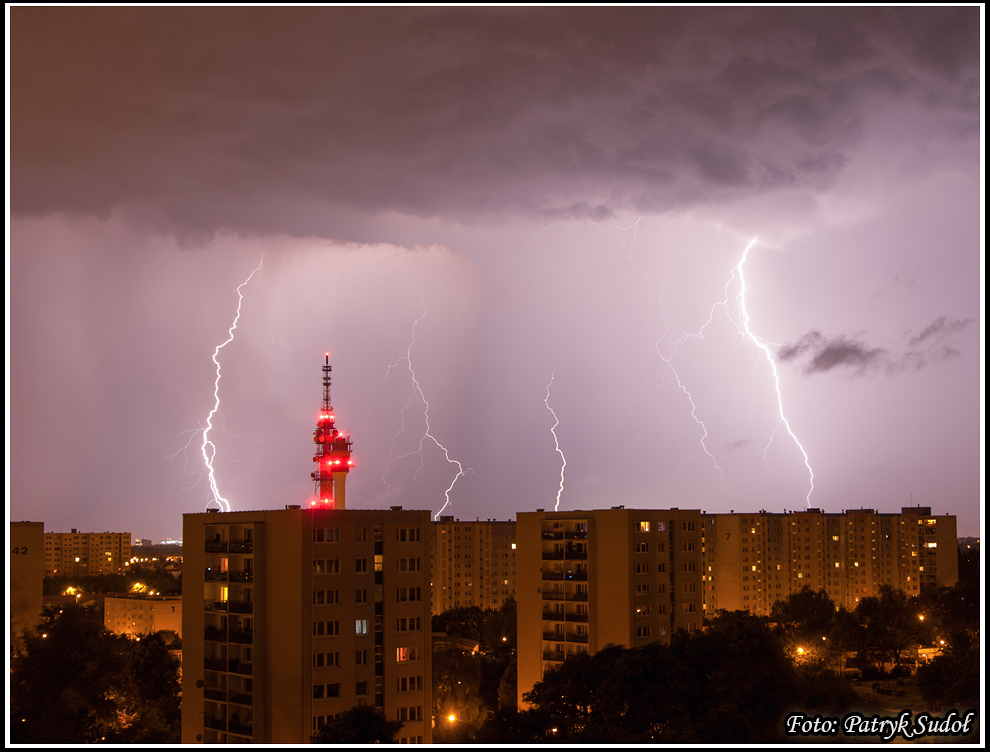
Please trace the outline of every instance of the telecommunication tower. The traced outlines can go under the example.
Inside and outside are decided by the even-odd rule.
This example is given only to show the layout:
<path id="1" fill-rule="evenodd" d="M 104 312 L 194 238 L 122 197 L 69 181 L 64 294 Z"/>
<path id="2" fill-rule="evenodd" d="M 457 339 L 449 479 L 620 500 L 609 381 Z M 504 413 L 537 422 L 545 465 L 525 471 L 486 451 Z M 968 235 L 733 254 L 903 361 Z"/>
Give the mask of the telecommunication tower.
<path id="1" fill-rule="evenodd" d="M 335 428 L 335 416 L 330 397 L 331 377 L 332 369 L 327 352 L 323 373 L 323 401 L 314 436 L 316 451 L 312 461 L 318 463 L 318 470 L 310 474 L 315 484 L 314 500 L 310 503 L 313 508 L 345 509 L 345 485 L 347 473 L 353 465 L 351 458 L 351 443 L 348 435 Z"/>

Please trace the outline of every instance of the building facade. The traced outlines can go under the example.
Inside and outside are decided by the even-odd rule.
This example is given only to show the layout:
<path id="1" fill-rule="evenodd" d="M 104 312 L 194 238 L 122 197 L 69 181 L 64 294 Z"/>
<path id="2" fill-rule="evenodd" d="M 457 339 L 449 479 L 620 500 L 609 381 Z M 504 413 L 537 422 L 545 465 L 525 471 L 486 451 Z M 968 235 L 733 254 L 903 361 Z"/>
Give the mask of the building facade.
<path id="1" fill-rule="evenodd" d="M 106 532 L 102 533 L 80 533 L 73 528 L 70 533 L 44 533 L 45 563 L 45 577 L 67 574 L 77 576 L 112 574 L 119 574 L 124 572 L 131 557 L 131 534 Z"/>
<path id="2" fill-rule="evenodd" d="M 9 523 L 9 557 L 8 561 L 9 583 L 8 601 L 10 609 L 10 636 L 15 646 L 20 644 L 19 636 L 24 629 L 35 626 L 40 617 L 43 605 L 43 584 L 45 573 L 44 540 L 44 523 L 38 522 L 21 521 Z"/>
<path id="3" fill-rule="evenodd" d="M 636 648 L 654 641 L 668 642 L 675 629 L 698 630 L 702 624 L 702 527 L 700 510 L 637 510 L 615 507 L 609 510 L 521 513 L 517 515 L 518 600 L 518 706 L 526 707 L 523 697 L 546 672 L 558 668 L 567 657 L 580 653 L 595 653 L 610 644 Z"/>
<path id="4" fill-rule="evenodd" d="M 136 637 L 164 630 L 175 631 L 180 638 L 182 634 L 182 596 L 150 596 L 136 595 L 134 596 L 109 596 L 104 599 L 104 614 L 105 626 L 109 631 Z"/>
<path id="5" fill-rule="evenodd" d="M 431 743 L 431 670 L 428 550 L 430 523 L 429 511 L 389 511 L 291 507 L 284 510 L 192 514 L 184 515 L 183 654 L 182 743 L 304 743 L 328 720 L 359 703 L 379 707 L 390 719 L 402 721 L 401 742 Z"/>
<path id="6" fill-rule="evenodd" d="M 485 609 L 497 609 L 516 594 L 516 522 L 491 520 L 473 522 L 456 520 L 451 516 L 444 516 L 432 523 L 431 542 L 432 614 L 438 614 L 452 608 L 476 606 Z"/>
<path id="7" fill-rule="evenodd" d="M 815 592 L 823 589 L 835 603 L 853 610 L 863 598 L 877 596 L 881 587 L 887 585 L 914 596 L 929 588 L 954 585 L 958 579 L 956 543 L 956 518 L 952 515 L 933 515 L 930 507 L 903 507 L 899 513 L 881 513 L 871 509 L 847 510 L 841 513 L 828 513 L 815 509 L 779 514 L 761 512 L 703 515 L 705 612 L 711 614 L 718 610 L 745 610 L 758 615 L 769 615 L 774 603 L 809 586 Z"/>

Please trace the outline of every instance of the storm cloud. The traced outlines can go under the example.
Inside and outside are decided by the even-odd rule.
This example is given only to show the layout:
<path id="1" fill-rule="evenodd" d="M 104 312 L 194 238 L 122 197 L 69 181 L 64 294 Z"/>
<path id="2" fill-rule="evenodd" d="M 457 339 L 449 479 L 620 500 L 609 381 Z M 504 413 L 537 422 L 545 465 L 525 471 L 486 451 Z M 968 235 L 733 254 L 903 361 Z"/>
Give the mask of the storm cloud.
<path id="1" fill-rule="evenodd" d="M 243 280 L 264 260 L 245 292 L 236 337 L 220 354 L 217 484 L 236 509 L 277 508 L 311 498 L 312 430 L 325 351 L 332 353 L 335 409 L 355 443 L 347 502 L 356 509 L 395 506 L 498 519 L 556 503 L 566 455 L 561 509 L 626 508 L 770 509 L 876 507 L 890 510 L 914 500 L 960 516 L 960 533 L 979 529 L 981 234 L 981 8 L 975 7 L 624 8 L 264 7 L 14 7 L 9 9 L 9 515 L 44 520 L 48 529 L 120 529 L 157 539 L 180 534 L 181 513 L 204 509 L 212 494 L 195 441 L 215 399 L 215 349 L 228 335 Z M 761 343 L 785 343 L 775 372 Z M 68 431 L 78 439 L 65 449 L 51 439 Z M 897 378 L 834 378 L 886 373 Z"/>
<path id="2" fill-rule="evenodd" d="M 11 203 L 15 215 L 57 213 L 106 215 L 116 206 L 189 230 L 233 229 L 333 233 L 301 215 L 298 206 L 324 202 L 346 209 L 476 221 L 514 214 L 563 219 L 607 219 L 618 211 L 660 212 L 781 190 L 824 189 L 844 170 L 879 112 L 888 112 L 919 133 L 948 125 L 959 139 L 979 131 L 979 9 L 832 8 L 777 10 L 750 8 L 493 9 L 367 8 L 14 8 L 11 15 Z"/>
<path id="3" fill-rule="evenodd" d="M 949 320 L 944 316 L 936 319 L 919 333 L 908 339 L 908 349 L 898 353 L 892 353 L 885 348 L 871 347 L 855 338 L 845 335 L 826 337 L 816 330 L 811 330 L 795 343 L 781 346 L 776 354 L 779 361 L 786 362 L 805 356 L 809 358 L 804 370 L 808 374 L 821 373 L 842 367 L 852 368 L 859 375 L 883 372 L 888 374 L 903 370 L 913 370 L 958 356 L 961 352 L 951 345 L 951 336 L 973 324 L 973 319 Z"/>

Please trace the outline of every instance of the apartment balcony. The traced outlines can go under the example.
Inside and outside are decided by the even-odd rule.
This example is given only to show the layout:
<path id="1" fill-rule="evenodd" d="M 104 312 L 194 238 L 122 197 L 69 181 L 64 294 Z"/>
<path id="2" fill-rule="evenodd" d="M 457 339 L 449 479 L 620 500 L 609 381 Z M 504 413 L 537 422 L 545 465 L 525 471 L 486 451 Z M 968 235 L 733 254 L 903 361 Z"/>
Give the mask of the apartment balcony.
<path id="1" fill-rule="evenodd" d="M 542 551 L 542 560 L 564 560 L 564 551 Z"/>
<path id="2" fill-rule="evenodd" d="M 588 577 L 586 570 L 575 570 L 577 571 L 557 572 L 550 572 L 544 571 L 542 574 L 542 580 L 547 581 L 556 581 L 560 580 L 573 581 L 587 581 Z"/>
<path id="3" fill-rule="evenodd" d="M 229 544 L 229 553 L 253 553 L 253 541 L 231 541 Z"/>
<path id="4" fill-rule="evenodd" d="M 228 601 L 209 599 L 204 601 L 204 610 L 208 612 L 228 612 Z"/>
<path id="5" fill-rule="evenodd" d="M 544 661 L 564 662 L 566 655 L 554 652 L 543 652 L 542 656 Z"/>
<path id="6" fill-rule="evenodd" d="M 227 727 L 226 721 L 224 719 L 204 717 L 204 725 L 205 727 L 221 731 L 226 731 Z"/>
<path id="7" fill-rule="evenodd" d="M 586 540 L 588 536 L 587 531 L 574 531 L 572 532 L 566 532 L 564 536 L 566 540 L 567 539 L 582 540 Z"/>
<path id="8" fill-rule="evenodd" d="M 564 540 L 564 532 L 554 532 L 544 531 L 542 534 L 542 540 Z"/>
<path id="9" fill-rule="evenodd" d="M 229 702 L 246 706 L 252 706 L 253 702 L 253 695 L 249 693 L 241 693 L 231 692 L 229 696 Z"/>
<path id="10" fill-rule="evenodd" d="M 542 594 L 542 600 L 566 600 L 566 595 L 564 592 L 548 591 L 544 591 Z"/>
<path id="11" fill-rule="evenodd" d="M 568 593 L 566 599 L 567 601 L 588 602 L 588 595 L 585 591 L 585 593 Z"/>
<path id="12" fill-rule="evenodd" d="M 566 633 L 566 642 L 578 643 L 582 643 L 587 644 L 589 640 L 589 636 L 585 634 L 571 633 Z"/>
<path id="13" fill-rule="evenodd" d="M 542 637 L 543 640 L 548 641 L 564 641 L 564 633 L 559 633 L 555 631 L 544 631 Z"/>
<path id="14" fill-rule="evenodd" d="M 228 552 L 228 545 L 227 541 L 217 540 L 207 540 L 205 543 L 205 553 L 224 553 Z"/>
<path id="15" fill-rule="evenodd" d="M 249 676 L 253 676 L 253 664 L 244 662 L 237 659 L 231 659 L 229 665 L 229 671 L 232 673 Z"/>
<path id="16" fill-rule="evenodd" d="M 228 606 L 228 611 L 232 613 L 251 614 L 253 613 L 253 602 L 249 601 L 234 601 L 232 600 L 227 602 Z"/>
<path id="17" fill-rule="evenodd" d="M 227 702 L 227 694 L 226 690 L 206 687 L 204 690 L 204 695 L 205 699 L 221 702 Z"/>
<path id="18" fill-rule="evenodd" d="M 542 616 L 543 620 L 559 621 L 565 621 L 565 614 L 562 612 L 548 611 L 544 611 Z"/>
<path id="19" fill-rule="evenodd" d="M 228 639 L 226 631 L 211 627 L 206 627 L 204 636 L 206 640 L 217 642 L 227 642 Z"/>
<path id="20" fill-rule="evenodd" d="M 253 571 L 245 571 L 241 572 L 229 572 L 229 581 L 237 583 L 248 583 L 253 582 Z"/>
<path id="21" fill-rule="evenodd" d="M 223 672 L 227 672 L 227 661 L 224 659 L 218 659 L 204 658 L 204 668 L 207 670 Z"/>
<path id="22" fill-rule="evenodd" d="M 568 560 L 574 560 L 585 561 L 588 559 L 588 555 L 586 551 L 566 550 L 564 558 Z"/>
<path id="23" fill-rule="evenodd" d="M 589 619 L 588 614 L 566 613 L 565 615 L 566 619 L 565 620 L 569 622 L 580 622 L 587 623 Z"/>
<path id="24" fill-rule="evenodd" d="M 228 731 L 233 734 L 236 734 L 248 737 L 252 736 L 252 724 L 234 721 L 230 721 L 228 725 Z"/>
<path id="25" fill-rule="evenodd" d="M 246 644 L 250 645 L 253 641 L 253 632 L 249 631 L 231 631 L 227 637 L 228 641 L 233 643 Z"/>
<path id="26" fill-rule="evenodd" d="M 206 568 L 204 578 L 206 582 L 228 582 L 228 572 L 224 571 L 218 571 L 212 568 Z"/>

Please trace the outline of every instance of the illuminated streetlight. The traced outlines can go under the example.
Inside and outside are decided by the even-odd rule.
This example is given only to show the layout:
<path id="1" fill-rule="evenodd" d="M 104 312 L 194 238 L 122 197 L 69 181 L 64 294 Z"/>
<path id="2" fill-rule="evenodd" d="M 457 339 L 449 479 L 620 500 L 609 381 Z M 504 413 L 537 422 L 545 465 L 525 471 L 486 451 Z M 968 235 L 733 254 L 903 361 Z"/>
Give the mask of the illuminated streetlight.
<path id="1" fill-rule="evenodd" d="M 456 720 L 456 716 L 453 714 L 449 714 L 447 720 L 452 723 Z"/>

